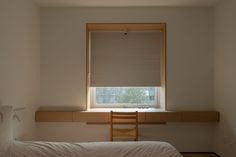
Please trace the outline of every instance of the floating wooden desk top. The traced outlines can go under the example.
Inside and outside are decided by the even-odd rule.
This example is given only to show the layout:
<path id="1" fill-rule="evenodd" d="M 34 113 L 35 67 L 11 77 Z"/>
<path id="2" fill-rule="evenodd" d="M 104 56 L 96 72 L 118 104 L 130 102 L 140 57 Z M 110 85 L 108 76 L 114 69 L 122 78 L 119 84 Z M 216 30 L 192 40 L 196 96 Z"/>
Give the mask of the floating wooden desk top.
<path id="1" fill-rule="evenodd" d="M 219 112 L 215 111 L 162 111 L 150 112 L 147 111 L 143 112 L 139 112 L 138 115 L 139 120 L 138 120 L 140 124 L 156 124 L 172 122 L 218 122 L 219 120 Z M 66 111 L 37 111 L 35 115 L 35 121 L 38 122 L 85 122 L 93 124 L 105 124 L 110 122 L 110 112 L 108 111 L 103 111 L 105 112 L 99 111 Z"/>

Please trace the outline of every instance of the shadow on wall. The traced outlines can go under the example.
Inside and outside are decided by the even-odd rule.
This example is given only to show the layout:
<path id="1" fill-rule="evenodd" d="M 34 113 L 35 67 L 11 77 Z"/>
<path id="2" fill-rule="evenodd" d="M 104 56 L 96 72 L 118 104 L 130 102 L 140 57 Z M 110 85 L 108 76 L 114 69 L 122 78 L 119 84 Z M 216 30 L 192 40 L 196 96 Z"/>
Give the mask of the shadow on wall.
<path id="1" fill-rule="evenodd" d="M 16 109 L 14 112 L 13 117 L 13 133 L 14 139 L 21 140 L 36 140 L 38 135 L 37 128 L 37 126 L 35 122 L 35 112 L 38 108 L 38 106 L 36 105 L 27 105 L 27 107 L 23 108 Z"/>
<path id="2" fill-rule="evenodd" d="M 35 140 L 37 137 L 37 132 L 36 125 L 34 121 L 35 117 L 34 114 L 37 108 L 37 107 L 29 105 L 26 109 L 25 107 L 19 108 L 15 108 L 15 110 L 13 106 L 0 106 L 0 141 L 4 141 L 16 139 L 14 140 Z"/>
<path id="3" fill-rule="evenodd" d="M 8 141 L 13 139 L 12 128 L 12 107 L 10 106 L 0 106 L 1 119 L 0 124 L 0 142 Z"/>

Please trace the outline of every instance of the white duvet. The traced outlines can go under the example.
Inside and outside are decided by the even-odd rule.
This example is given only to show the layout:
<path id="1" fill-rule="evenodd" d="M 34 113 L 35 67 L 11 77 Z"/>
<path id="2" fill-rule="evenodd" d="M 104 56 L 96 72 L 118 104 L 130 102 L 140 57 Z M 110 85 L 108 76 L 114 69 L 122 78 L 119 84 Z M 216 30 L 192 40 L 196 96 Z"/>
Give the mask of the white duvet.
<path id="1" fill-rule="evenodd" d="M 168 143 L 164 142 L 106 142 L 102 142 L 80 143 L 48 142 L 23 142 L 14 141 L 8 142 L 0 145 L 0 157 L 182 157 L 178 151 L 174 147 Z"/>

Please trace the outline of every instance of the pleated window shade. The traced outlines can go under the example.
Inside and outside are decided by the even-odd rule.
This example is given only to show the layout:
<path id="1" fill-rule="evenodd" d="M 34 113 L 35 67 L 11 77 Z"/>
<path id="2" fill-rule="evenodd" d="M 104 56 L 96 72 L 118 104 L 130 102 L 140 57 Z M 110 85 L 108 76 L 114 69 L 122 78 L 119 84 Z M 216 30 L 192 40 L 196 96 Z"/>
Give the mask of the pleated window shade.
<path id="1" fill-rule="evenodd" d="M 147 86 L 160 86 L 161 62 L 161 32 L 155 31 L 146 32 L 142 31 L 138 31 L 134 32 L 128 32 L 126 36 L 124 32 L 91 32 L 91 87 L 114 87 Z"/>

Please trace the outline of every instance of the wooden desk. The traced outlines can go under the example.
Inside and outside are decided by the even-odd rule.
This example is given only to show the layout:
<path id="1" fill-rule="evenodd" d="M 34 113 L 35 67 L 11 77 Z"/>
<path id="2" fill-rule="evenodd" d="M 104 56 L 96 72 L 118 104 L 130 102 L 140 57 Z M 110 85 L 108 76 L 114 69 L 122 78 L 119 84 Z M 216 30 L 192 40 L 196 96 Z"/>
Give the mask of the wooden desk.
<path id="1" fill-rule="evenodd" d="M 139 112 L 138 114 L 139 120 L 138 120 L 140 124 L 156 124 L 172 122 L 179 122 L 184 123 L 189 122 L 193 123 L 208 122 L 218 122 L 220 117 L 219 112 L 215 111 L 160 111 L 158 112 Z M 99 112 L 79 111 L 37 111 L 35 114 L 35 121 L 38 122 L 82 122 L 93 123 L 97 124 L 101 123 L 105 124 L 110 122 L 110 112 Z"/>

